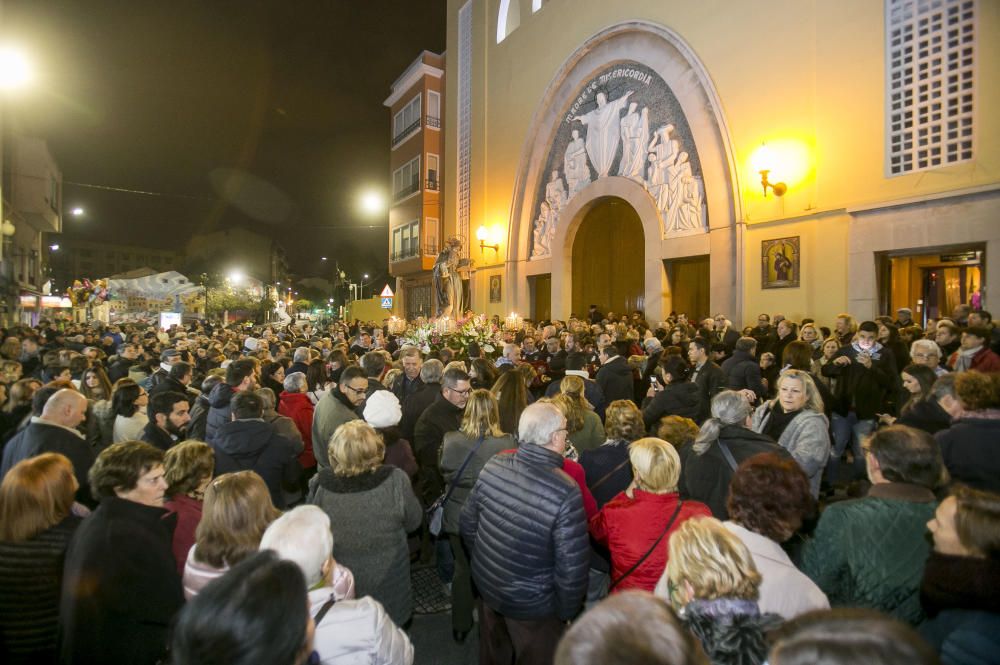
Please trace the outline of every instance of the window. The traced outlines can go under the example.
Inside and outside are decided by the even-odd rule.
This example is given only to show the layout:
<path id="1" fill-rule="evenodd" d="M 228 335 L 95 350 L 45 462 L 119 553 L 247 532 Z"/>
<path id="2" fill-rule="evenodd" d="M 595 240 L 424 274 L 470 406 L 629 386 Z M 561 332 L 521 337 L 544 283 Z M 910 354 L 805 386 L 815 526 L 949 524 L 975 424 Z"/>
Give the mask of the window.
<path id="1" fill-rule="evenodd" d="M 395 171 L 393 175 L 393 195 L 394 201 L 398 201 L 420 190 L 420 157 L 418 156 Z"/>
<path id="2" fill-rule="evenodd" d="M 397 261 L 407 259 L 419 255 L 420 234 L 420 224 L 419 220 L 414 220 L 393 230 L 392 250 L 391 261 Z"/>
<path id="3" fill-rule="evenodd" d="M 439 222 L 439 218 L 426 217 L 425 232 L 426 241 L 423 254 L 431 256 L 436 256 L 438 252 L 437 242 Z"/>
<path id="4" fill-rule="evenodd" d="M 519 0 L 501 0 L 498 15 L 497 40 L 497 44 L 500 43 L 518 27 L 520 22 L 519 7 Z"/>
<path id="5" fill-rule="evenodd" d="M 428 104 L 426 124 L 429 128 L 438 129 L 440 128 L 440 116 L 441 112 L 440 107 L 440 93 L 433 91 L 428 91 Z"/>
<path id="6" fill-rule="evenodd" d="M 969 160 L 973 158 L 973 127 L 975 0 L 890 0 L 886 3 L 887 139 L 887 174 L 897 175 Z"/>
<path id="7" fill-rule="evenodd" d="M 417 94 L 405 107 L 395 114 L 393 122 L 393 134 L 392 145 L 394 147 L 401 143 L 420 128 L 421 110 L 421 95 Z"/>
<path id="8" fill-rule="evenodd" d="M 427 156 L 427 175 L 426 190 L 438 191 L 439 187 L 439 171 L 438 166 L 439 160 L 438 155 L 429 153 Z"/>

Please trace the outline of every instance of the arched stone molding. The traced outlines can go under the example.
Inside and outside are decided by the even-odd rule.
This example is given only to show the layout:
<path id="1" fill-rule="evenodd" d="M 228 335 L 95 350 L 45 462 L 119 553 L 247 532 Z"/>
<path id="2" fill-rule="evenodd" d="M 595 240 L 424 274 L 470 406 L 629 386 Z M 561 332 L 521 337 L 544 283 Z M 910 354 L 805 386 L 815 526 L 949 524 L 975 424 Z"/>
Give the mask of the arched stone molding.
<path id="1" fill-rule="evenodd" d="M 644 241 L 644 299 L 650 320 L 660 320 L 663 311 L 658 304 L 662 302 L 665 276 L 660 251 L 663 224 L 660 213 L 645 189 L 629 178 L 612 176 L 594 181 L 573 198 L 563 210 L 564 216 L 555 233 L 549 265 L 552 277 L 552 317 L 559 319 L 569 319 L 572 302 L 572 249 L 576 233 L 588 213 L 599 204 L 611 198 L 617 198 L 626 202 L 636 211 L 643 225 Z M 581 317 L 584 312 L 577 312 Z"/>
<path id="2" fill-rule="evenodd" d="M 508 228 L 507 301 L 513 310 L 527 312 L 531 304 L 527 276 L 551 271 L 553 316 L 567 317 L 572 300 L 566 298 L 567 271 L 572 271 L 568 256 L 576 229 L 595 197 L 620 196 L 616 191 L 638 211 L 646 233 L 646 312 L 648 320 L 659 320 L 669 288 L 663 275 L 663 260 L 688 255 L 686 248 L 707 246 L 713 257 L 710 289 L 712 310 L 725 312 L 736 320 L 741 320 L 743 255 L 740 201 L 738 195 L 738 175 L 722 106 L 707 71 L 694 52 L 675 31 L 660 25 L 638 20 L 610 26 L 591 37 L 566 60 L 547 87 L 529 125 L 516 176 Z M 543 171 L 550 147 L 568 106 L 581 88 L 595 73 L 617 62 L 639 62 L 654 70 L 669 86 L 683 109 L 699 152 L 705 185 L 709 230 L 707 242 L 690 242 L 694 239 L 664 240 L 659 230 L 651 234 L 651 219 L 660 224 L 659 216 L 644 189 L 630 182 L 637 192 L 610 177 L 597 180 L 576 195 L 560 215 L 551 259 L 529 261 L 534 211 L 531 207 L 535 192 L 546 175 Z"/>

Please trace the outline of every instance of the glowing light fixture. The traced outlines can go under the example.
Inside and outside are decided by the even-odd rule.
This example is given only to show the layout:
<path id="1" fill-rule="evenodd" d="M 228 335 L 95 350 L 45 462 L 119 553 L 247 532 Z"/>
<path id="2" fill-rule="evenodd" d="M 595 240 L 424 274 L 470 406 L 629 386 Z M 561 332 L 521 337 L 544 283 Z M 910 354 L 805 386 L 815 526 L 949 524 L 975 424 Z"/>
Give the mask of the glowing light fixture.
<path id="1" fill-rule="evenodd" d="M 11 46 L 1 46 L 0 51 L 0 90 L 13 90 L 24 87 L 34 79 L 34 74 L 32 66 L 26 55 L 20 50 Z"/>

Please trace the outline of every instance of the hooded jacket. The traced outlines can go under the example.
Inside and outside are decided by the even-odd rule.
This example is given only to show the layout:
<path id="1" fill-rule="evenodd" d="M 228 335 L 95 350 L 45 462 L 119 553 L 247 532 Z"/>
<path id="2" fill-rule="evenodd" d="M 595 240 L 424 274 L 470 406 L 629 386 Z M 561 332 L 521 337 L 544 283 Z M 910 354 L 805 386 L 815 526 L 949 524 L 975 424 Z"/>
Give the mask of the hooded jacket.
<path id="1" fill-rule="evenodd" d="M 674 415 L 692 419 L 697 423 L 703 410 L 701 391 L 695 383 L 669 383 L 652 397 L 645 400 L 642 411 L 644 421 L 647 431 L 654 432 L 655 426 L 662 417 Z"/>
<path id="2" fill-rule="evenodd" d="M 223 381 L 214 387 L 209 394 L 208 401 L 210 406 L 206 420 L 205 439 L 207 443 L 213 443 L 221 427 L 231 421 L 231 401 L 236 392 L 233 387 Z"/>
<path id="3" fill-rule="evenodd" d="M 215 475 L 251 469 L 261 476 L 267 485 L 274 505 L 279 509 L 286 508 L 282 488 L 283 484 L 293 485 L 298 482 L 301 471 L 297 458 L 302 449 L 287 438 L 279 434 L 274 426 L 260 419 L 234 420 L 222 426 L 212 446 L 215 451 Z"/>
<path id="4" fill-rule="evenodd" d="M 624 357 L 618 356 L 601 366 L 596 375 L 596 380 L 608 403 L 621 399 L 628 400 L 633 400 L 634 394 L 633 374 Z"/>

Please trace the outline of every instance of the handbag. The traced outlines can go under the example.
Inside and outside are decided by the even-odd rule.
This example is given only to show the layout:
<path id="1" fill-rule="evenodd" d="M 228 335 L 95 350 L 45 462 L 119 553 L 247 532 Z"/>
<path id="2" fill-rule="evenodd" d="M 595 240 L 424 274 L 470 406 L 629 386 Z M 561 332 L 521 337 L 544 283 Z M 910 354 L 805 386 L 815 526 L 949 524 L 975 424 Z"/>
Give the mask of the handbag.
<path id="1" fill-rule="evenodd" d="M 428 530 L 435 538 L 441 534 L 443 527 L 443 513 L 445 504 L 448 502 L 455 488 L 457 482 L 464 472 L 469 462 L 484 440 L 485 435 L 481 435 L 478 440 L 475 446 L 470 450 L 458 471 L 449 484 L 447 491 L 440 496 L 426 509 L 426 513 L 428 521 Z"/>
<path id="2" fill-rule="evenodd" d="M 679 500 L 676 509 L 660 535 L 646 553 L 627 571 L 620 577 L 612 582 L 608 588 L 609 591 L 613 589 L 626 578 L 630 575 L 648 558 L 657 547 L 668 532 L 676 520 L 683 505 L 683 500 Z"/>

